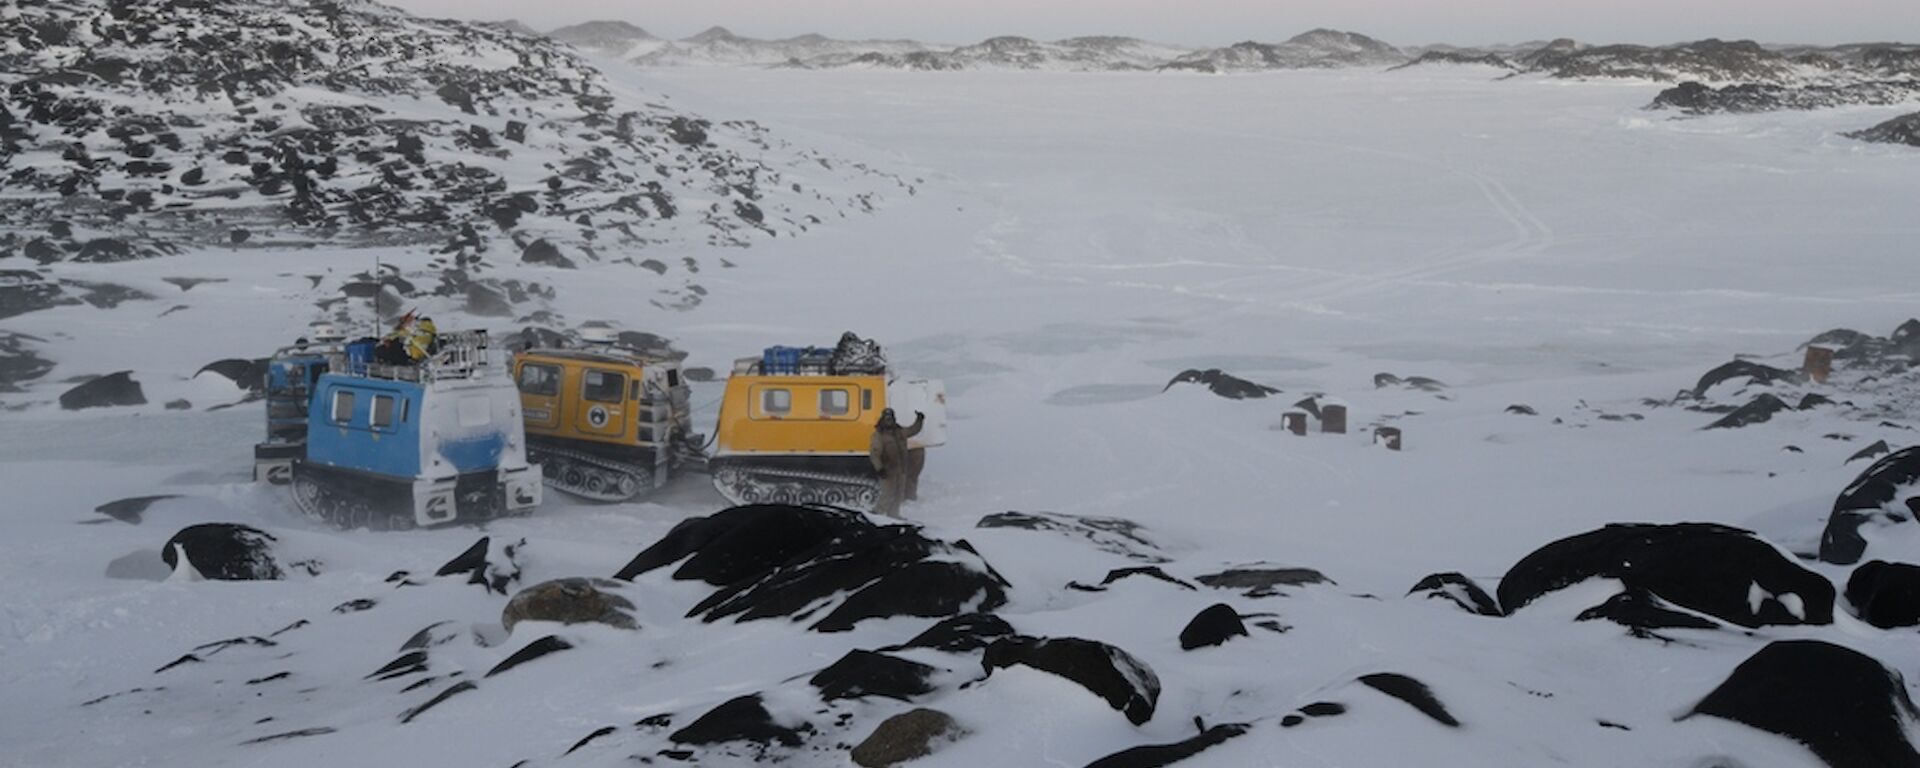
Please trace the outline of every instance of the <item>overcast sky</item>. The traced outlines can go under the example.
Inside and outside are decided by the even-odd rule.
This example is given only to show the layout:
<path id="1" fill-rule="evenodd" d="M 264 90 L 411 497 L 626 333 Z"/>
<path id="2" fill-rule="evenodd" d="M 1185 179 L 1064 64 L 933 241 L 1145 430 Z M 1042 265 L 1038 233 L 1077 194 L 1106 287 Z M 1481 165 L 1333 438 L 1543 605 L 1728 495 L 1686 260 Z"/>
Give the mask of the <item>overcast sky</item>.
<path id="1" fill-rule="evenodd" d="M 1249 39 L 1273 42 L 1314 27 L 1346 28 L 1404 45 L 1440 42 L 1479 44 L 1570 37 L 1593 42 L 1663 43 L 1711 37 L 1756 39 L 1766 42 L 1920 41 L 1920 0 L 672 0 L 386 0 L 419 14 L 485 20 L 518 19 L 541 31 L 591 19 L 623 19 L 665 37 L 684 37 L 718 24 L 748 37 L 782 37 L 814 32 L 836 37 L 900 37 L 961 44 L 1004 33 L 1047 39 L 1092 34 L 1132 35 L 1171 43 L 1218 45 Z"/>

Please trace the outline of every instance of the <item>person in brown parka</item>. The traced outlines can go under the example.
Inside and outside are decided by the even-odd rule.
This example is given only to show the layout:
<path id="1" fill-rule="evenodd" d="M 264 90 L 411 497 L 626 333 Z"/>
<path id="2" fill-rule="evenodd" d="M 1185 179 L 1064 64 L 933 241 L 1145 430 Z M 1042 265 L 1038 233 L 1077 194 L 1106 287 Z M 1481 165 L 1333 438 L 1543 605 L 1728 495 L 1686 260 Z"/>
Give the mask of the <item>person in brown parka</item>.
<path id="1" fill-rule="evenodd" d="M 898 518 L 902 502 L 917 495 L 917 476 L 924 463 L 924 451 L 909 450 L 909 440 L 920 433 L 924 425 L 924 413 L 916 412 L 916 419 L 911 427 L 901 427 L 892 409 L 884 409 L 870 440 L 870 459 L 874 468 L 880 474 L 880 487 L 874 511 L 879 514 Z"/>

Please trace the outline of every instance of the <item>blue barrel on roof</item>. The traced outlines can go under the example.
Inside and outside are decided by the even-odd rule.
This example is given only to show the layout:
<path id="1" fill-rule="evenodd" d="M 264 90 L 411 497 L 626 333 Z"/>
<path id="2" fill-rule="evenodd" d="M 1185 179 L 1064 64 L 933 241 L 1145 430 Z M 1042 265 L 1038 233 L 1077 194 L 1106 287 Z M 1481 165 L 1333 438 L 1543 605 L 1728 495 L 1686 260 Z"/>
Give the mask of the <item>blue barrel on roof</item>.
<path id="1" fill-rule="evenodd" d="M 351 342 L 345 345 L 345 356 L 350 375 L 365 376 L 374 357 L 377 340 L 367 338 Z"/>

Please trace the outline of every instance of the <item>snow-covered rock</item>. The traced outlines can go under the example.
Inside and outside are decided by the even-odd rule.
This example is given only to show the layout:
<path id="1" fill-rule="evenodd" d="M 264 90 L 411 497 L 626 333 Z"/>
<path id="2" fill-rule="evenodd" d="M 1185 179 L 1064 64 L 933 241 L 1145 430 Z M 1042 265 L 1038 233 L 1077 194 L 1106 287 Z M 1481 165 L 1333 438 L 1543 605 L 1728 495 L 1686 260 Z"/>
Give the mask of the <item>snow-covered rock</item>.
<path id="1" fill-rule="evenodd" d="M 372 2 L 300 3 L 254 0 L 210 5 L 64 0 L 18 7 L 0 63 L 17 81 L 0 94 L 0 156 L 10 193 L 0 204 L 0 258 L 18 254 L 40 261 L 108 262 L 174 253 L 184 246 L 259 247 L 272 244 L 437 245 L 466 256 L 498 250 L 515 256 L 542 239 L 575 262 L 666 243 L 747 244 L 758 236 L 799 233 L 807 220 L 872 204 L 879 174 L 820 163 L 748 121 L 713 123 L 667 108 L 648 95 L 614 87 L 591 65 L 560 44 L 488 26 L 418 18 Z M 701 124 L 701 141 L 690 141 L 673 126 Z M 273 233 L 272 242 L 229 236 L 236 231 Z"/>
<path id="2" fill-rule="evenodd" d="M 1827 579 L 1794 563 L 1772 545 L 1743 530 L 1716 524 L 1685 523 L 1669 525 L 1617 524 L 1548 544 L 1517 562 L 1500 581 L 1497 599 L 1508 612 L 1517 612 L 1544 595 L 1592 579 L 1616 579 L 1630 591 L 1648 592 L 1670 603 L 1743 627 L 1831 623 L 1836 591 Z"/>

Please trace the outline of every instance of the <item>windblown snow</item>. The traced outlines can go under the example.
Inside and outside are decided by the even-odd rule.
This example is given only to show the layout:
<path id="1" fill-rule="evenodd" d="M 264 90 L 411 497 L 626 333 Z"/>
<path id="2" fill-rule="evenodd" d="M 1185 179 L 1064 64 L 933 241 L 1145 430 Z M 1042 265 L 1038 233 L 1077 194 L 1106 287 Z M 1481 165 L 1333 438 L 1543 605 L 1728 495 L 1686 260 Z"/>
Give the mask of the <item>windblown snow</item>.
<path id="1" fill-rule="evenodd" d="M 558 264 L 492 257 L 485 292 L 437 289 L 454 270 L 438 246 L 189 245 L 176 254 L 118 262 L 0 258 L 0 515 L 0 766 L 840 764 L 887 719 L 924 706 L 953 720 L 913 765 L 1194 765 L 1911 765 L 1909 685 L 1920 671 L 1910 625 L 1880 630 L 1847 565 L 1817 559 L 1835 498 L 1872 467 L 1887 496 L 1862 500 L 1864 561 L 1913 562 L 1911 453 L 1920 419 L 1913 268 L 1920 153 L 1838 135 L 1898 116 L 1899 106 L 1689 117 L 1645 111 L 1660 83 L 1493 80 L 1476 68 L 1340 69 L 1231 75 L 607 67 L 608 93 L 657 94 L 727 130 L 724 156 L 814 162 L 839 183 L 892 189 L 872 211 L 808 184 L 763 191 L 818 220 L 729 228 L 723 241 L 674 234 Z M 593 585 L 626 625 L 502 620 L 512 594 L 555 578 L 608 578 L 679 525 L 727 506 L 700 475 L 644 503 L 594 506 L 551 493 L 535 515 L 469 527 L 390 533 L 334 530 L 300 518 L 283 491 L 248 481 L 263 407 L 209 362 L 263 358 L 322 318 L 358 324 L 414 307 L 445 327 L 556 335 L 598 320 L 686 354 L 683 366 L 719 371 L 771 344 L 827 344 L 849 329 L 885 343 L 896 368 L 945 380 L 952 423 L 905 515 L 954 581 L 956 604 L 999 616 L 916 641 L 942 618 L 891 612 L 830 633 L 808 627 L 859 589 L 828 590 L 802 610 L 753 621 L 694 613 L 722 584 L 674 578 L 676 564 Z M 162 559 L 176 533 L 199 522 L 270 552 L 282 579 L 219 580 L 201 554 L 178 573 Z M 1212 644 L 1182 651 L 1183 628 L 1220 602 L 1241 618 Z M 1800 375 L 1806 343 L 1835 328 L 1836 371 L 1823 382 Z M 1856 699 L 1886 709 L 1801 730 L 1770 715 L 1843 712 Z M 1216 369 L 1242 381 L 1237 400 L 1173 378 Z M 696 424 L 712 425 L 721 383 L 695 383 Z M 791 143 L 759 149 L 747 119 Z M 1375 444 L 1377 427 L 1400 429 L 1402 451 Z M 1296 407 L 1311 420 L 1303 437 L 1282 427 Z M 1347 432 L 1319 431 L 1343 403 Z M 1737 357 L 1760 365 L 1700 378 Z"/>

